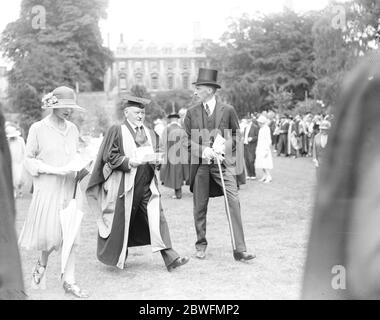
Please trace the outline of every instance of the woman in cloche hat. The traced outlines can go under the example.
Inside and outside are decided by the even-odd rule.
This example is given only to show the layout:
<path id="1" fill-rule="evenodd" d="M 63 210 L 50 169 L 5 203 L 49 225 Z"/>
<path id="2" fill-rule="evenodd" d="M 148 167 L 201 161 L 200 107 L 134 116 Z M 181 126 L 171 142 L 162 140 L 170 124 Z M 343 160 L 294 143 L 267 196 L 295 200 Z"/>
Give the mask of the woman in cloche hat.
<path id="1" fill-rule="evenodd" d="M 256 169 L 262 169 L 264 174 L 260 181 L 265 183 L 269 183 L 273 180 L 270 174 L 270 170 L 273 169 L 273 160 L 271 150 L 272 143 L 270 129 L 268 125 L 269 121 L 264 115 L 260 115 L 257 120 L 258 124 L 259 124 L 260 128 L 258 136 L 258 141 L 256 149 L 256 156 L 255 165 Z"/>
<path id="2" fill-rule="evenodd" d="M 59 212 L 66 208 L 74 193 L 75 179 L 75 173 L 66 167 L 76 157 L 79 140 L 79 131 L 75 124 L 67 120 L 74 110 L 85 110 L 76 104 L 74 90 L 67 87 L 58 87 L 42 99 L 43 104 L 42 108 L 52 112 L 46 118 L 33 124 L 30 129 L 27 141 L 25 166 L 33 178 L 33 195 L 28 214 L 21 232 L 19 242 L 21 246 L 29 250 L 37 250 L 42 252 L 32 274 L 32 288 L 44 288 L 46 280 L 46 270 L 49 256 L 54 250 L 59 251 L 63 242 Z M 64 291 L 79 298 L 85 298 L 89 295 L 77 285 L 75 279 L 75 253 L 78 241 L 76 241 L 70 253 L 69 259 L 62 277 Z"/>

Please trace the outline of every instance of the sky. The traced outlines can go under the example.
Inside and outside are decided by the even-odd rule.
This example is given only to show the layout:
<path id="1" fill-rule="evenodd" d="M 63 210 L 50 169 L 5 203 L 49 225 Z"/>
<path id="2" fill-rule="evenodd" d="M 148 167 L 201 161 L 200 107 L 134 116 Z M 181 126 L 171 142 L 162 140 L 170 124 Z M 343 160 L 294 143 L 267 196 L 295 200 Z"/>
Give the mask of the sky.
<path id="1" fill-rule="evenodd" d="M 144 40 L 145 44 L 154 43 L 158 45 L 169 44 L 178 45 L 191 43 L 194 37 L 194 23 L 199 23 L 200 37 L 217 40 L 227 28 L 229 17 L 236 17 L 244 13 L 251 14 L 257 12 L 269 13 L 281 11 L 286 4 L 299 12 L 324 8 L 329 0 L 199 0 L 139 0 L 135 1 L 121 0 L 109 0 L 108 19 L 101 21 L 100 25 L 105 45 L 108 45 L 108 34 L 111 49 L 115 49 L 120 40 L 120 33 L 124 34 L 124 42 L 129 46 L 140 40 Z M 3 8 L 0 12 L 0 33 L 7 24 L 17 19 L 19 14 L 21 0 L 2 0 Z"/>

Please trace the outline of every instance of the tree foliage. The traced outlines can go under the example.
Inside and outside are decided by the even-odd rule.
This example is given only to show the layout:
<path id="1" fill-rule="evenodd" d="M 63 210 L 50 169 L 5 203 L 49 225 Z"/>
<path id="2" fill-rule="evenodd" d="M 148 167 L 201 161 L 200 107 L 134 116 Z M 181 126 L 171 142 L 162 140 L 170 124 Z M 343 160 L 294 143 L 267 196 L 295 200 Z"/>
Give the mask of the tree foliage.
<path id="1" fill-rule="evenodd" d="M 165 92 L 158 92 L 154 98 L 157 103 L 164 111 L 166 115 L 170 114 L 174 111 L 173 107 L 177 113 L 181 108 L 187 108 L 191 103 L 193 96 L 193 92 L 189 90 L 181 89 L 176 89 L 178 90 L 173 90 Z"/>
<path id="2" fill-rule="evenodd" d="M 291 103 L 287 102 L 285 108 L 291 109 L 307 98 L 321 100 L 327 105 L 334 105 L 339 94 L 340 86 L 346 73 L 357 61 L 358 57 L 378 47 L 380 34 L 380 0 L 352 0 L 341 3 L 332 1 L 324 10 L 299 14 L 286 9 L 278 14 L 250 16 L 246 14 L 232 20 L 231 24 L 219 42 L 205 41 L 204 47 L 213 67 L 220 70 L 220 79 L 223 85 L 222 93 L 229 102 L 233 104 L 241 116 L 249 112 L 257 111 L 284 106 L 281 100 L 289 101 L 290 94 L 292 96 Z"/>
<path id="3" fill-rule="evenodd" d="M 295 102 L 304 99 L 305 92 L 310 92 L 315 80 L 312 64 L 314 58 L 313 51 L 313 40 L 311 34 L 312 27 L 316 19 L 316 14 L 300 15 L 286 9 L 283 13 L 250 17 L 246 15 L 234 20 L 227 31 L 223 36 L 219 48 L 215 48 L 216 44 L 206 43 L 207 54 L 215 60 L 223 56 L 223 62 L 219 64 L 226 93 L 230 101 L 237 109 L 240 115 L 265 108 L 273 107 L 273 100 L 267 99 L 273 91 L 273 86 L 277 89 L 281 88 L 291 93 Z"/>
<path id="4" fill-rule="evenodd" d="M 151 100 L 150 104 L 145 107 L 146 114 L 145 121 L 148 126 L 152 126 L 155 119 L 164 117 L 165 113 L 161 106 L 157 102 L 153 96 L 149 93 L 145 86 L 139 85 L 132 86 L 130 91 L 133 96 L 144 98 Z M 116 105 L 117 111 L 117 117 L 120 119 L 124 119 L 123 112 L 123 98 L 122 95 Z"/>
<path id="5" fill-rule="evenodd" d="M 9 76 L 9 95 L 13 104 L 21 113 L 25 112 L 21 104 L 17 103 L 22 97 L 23 88 L 31 88 L 39 98 L 43 94 L 52 90 L 57 86 L 66 85 L 74 88 L 78 81 L 81 90 L 101 90 L 105 71 L 107 66 L 112 60 L 112 55 L 110 51 L 102 46 L 102 40 L 98 24 L 100 19 L 106 17 L 107 0 L 63 0 L 59 1 L 41 0 L 23 0 L 21 4 L 21 12 L 18 20 L 7 25 L 2 35 L 0 47 L 6 57 L 15 62 Z M 34 10 L 38 6 L 43 7 L 46 13 L 46 25 L 36 25 L 36 15 L 41 13 Z M 38 120 L 40 102 L 28 106 L 28 109 L 35 109 L 33 116 Z"/>

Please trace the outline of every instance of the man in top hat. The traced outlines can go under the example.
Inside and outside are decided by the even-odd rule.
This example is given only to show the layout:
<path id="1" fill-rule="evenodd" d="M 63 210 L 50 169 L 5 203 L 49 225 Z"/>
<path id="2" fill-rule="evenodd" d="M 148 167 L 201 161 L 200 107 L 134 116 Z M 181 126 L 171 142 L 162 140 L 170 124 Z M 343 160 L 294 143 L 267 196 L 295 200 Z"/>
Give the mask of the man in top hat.
<path id="1" fill-rule="evenodd" d="M 162 148 L 165 155 L 164 162 L 161 167 L 160 174 L 160 178 L 164 186 L 172 189 L 176 192 L 172 199 L 182 199 L 182 186 L 186 180 L 185 167 L 187 160 L 183 157 L 187 155 L 182 148 L 184 139 L 186 138 L 186 134 L 179 123 L 180 117 L 178 113 L 173 113 L 168 115 L 168 125 L 165 129 L 162 136 Z"/>
<path id="2" fill-rule="evenodd" d="M 236 139 L 239 128 L 238 118 L 235 110 L 232 106 L 222 103 L 216 95 L 216 90 L 222 87 L 217 83 L 217 70 L 201 68 L 196 82 L 194 95 L 199 102 L 188 110 L 185 120 L 185 128 L 188 138 L 188 146 L 190 154 L 190 189 L 193 193 L 195 229 L 197 234 L 196 249 L 196 258 L 205 260 L 208 243 L 206 237 L 206 222 L 209 197 L 218 197 L 223 195 L 222 178 L 225 182 L 225 190 L 228 201 L 230 215 L 227 219 L 230 227 L 234 258 L 238 261 L 247 261 L 256 257 L 247 253 L 243 230 L 237 186 L 234 176 L 238 174 L 231 165 L 233 161 L 232 152 L 236 152 Z M 226 140 L 225 151 L 223 148 L 213 149 L 214 142 L 219 133 Z M 222 165 L 222 177 L 217 164 L 217 159 L 224 160 L 224 153 L 226 157 Z"/>
<path id="3" fill-rule="evenodd" d="M 168 226 L 161 205 L 158 183 L 155 173 L 156 166 L 155 153 L 158 149 L 158 138 L 154 131 L 149 129 L 144 125 L 145 113 L 145 107 L 150 101 L 142 98 L 126 95 L 122 100 L 120 105 L 125 117 L 124 124 L 112 126 L 108 131 L 100 148 L 98 155 L 86 192 L 90 208 L 97 214 L 98 233 L 97 258 L 106 265 L 116 266 L 121 269 L 125 268 L 128 254 L 128 248 L 133 247 L 151 245 L 153 252 L 160 252 L 167 268 L 170 271 L 188 262 L 189 258 L 180 256 L 172 248 Z"/>

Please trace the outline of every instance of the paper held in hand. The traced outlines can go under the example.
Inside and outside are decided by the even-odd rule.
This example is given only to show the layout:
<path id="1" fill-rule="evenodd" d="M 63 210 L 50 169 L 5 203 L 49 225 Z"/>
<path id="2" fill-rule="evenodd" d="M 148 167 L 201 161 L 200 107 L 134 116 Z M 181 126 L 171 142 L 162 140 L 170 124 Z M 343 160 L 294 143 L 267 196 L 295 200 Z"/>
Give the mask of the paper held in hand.
<path id="1" fill-rule="evenodd" d="M 164 154 L 162 153 L 157 153 L 153 150 L 152 146 L 145 146 L 143 147 L 137 148 L 135 152 L 135 159 L 140 162 L 149 163 L 158 163 L 163 161 Z"/>
<path id="2" fill-rule="evenodd" d="M 224 138 L 219 134 L 218 134 L 215 139 L 213 145 L 212 149 L 217 153 L 220 154 L 225 154 L 225 149 L 226 139 Z"/>
<path id="3" fill-rule="evenodd" d="M 89 159 L 83 159 L 78 153 L 71 162 L 70 160 L 70 163 L 63 167 L 63 169 L 69 171 L 78 172 L 85 168 L 89 167 L 89 166 L 92 161 L 87 160 Z"/>

